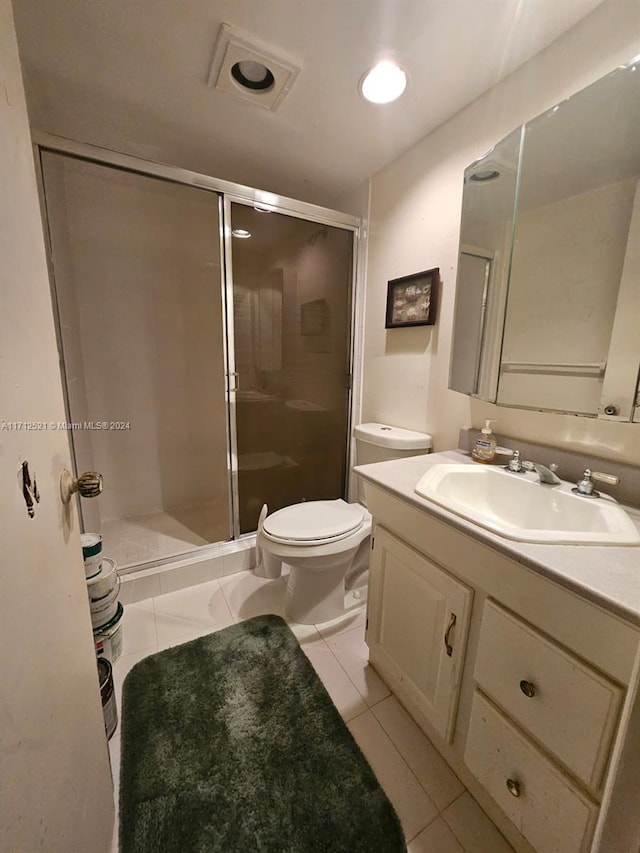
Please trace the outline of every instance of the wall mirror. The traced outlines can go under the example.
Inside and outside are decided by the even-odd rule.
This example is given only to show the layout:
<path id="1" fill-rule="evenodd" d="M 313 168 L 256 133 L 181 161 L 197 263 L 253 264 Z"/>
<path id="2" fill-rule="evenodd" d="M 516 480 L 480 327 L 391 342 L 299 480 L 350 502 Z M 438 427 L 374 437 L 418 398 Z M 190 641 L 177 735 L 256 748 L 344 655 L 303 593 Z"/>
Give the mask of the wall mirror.
<path id="1" fill-rule="evenodd" d="M 451 389 L 504 406 L 568 413 L 612 420 L 640 422 L 638 380 L 640 365 L 640 98 L 640 66 L 630 62 L 515 131 L 465 170 L 460 246 L 450 381 Z"/>

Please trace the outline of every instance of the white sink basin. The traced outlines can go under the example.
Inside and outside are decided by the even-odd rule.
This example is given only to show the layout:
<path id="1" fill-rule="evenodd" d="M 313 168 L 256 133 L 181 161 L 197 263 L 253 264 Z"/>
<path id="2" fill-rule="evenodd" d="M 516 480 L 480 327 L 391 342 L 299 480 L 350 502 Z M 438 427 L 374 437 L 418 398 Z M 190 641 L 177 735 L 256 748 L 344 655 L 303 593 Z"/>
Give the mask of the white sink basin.
<path id="1" fill-rule="evenodd" d="M 431 467 L 418 482 L 415 488 L 416 493 L 481 526 L 507 538 L 519 541 L 556 544 L 631 545 L 640 544 L 640 532 L 622 507 L 609 497 L 591 499 L 572 494 L 571 484 L 565 483 L 555 486 L 540 484 L 536 475 L 513 474 L 500 468 L 470 464 L 442 464 Z"/>

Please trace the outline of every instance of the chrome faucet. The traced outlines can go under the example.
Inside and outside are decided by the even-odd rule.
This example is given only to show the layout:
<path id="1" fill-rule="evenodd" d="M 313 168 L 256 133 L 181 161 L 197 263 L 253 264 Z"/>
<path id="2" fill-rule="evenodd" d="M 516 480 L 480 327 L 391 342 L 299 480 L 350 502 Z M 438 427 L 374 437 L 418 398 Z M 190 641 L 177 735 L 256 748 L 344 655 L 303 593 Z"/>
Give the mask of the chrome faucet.
<path id="1" fill-rule="evenodd" d="M 540 483 L 552 485 L 557 485 L 562 482 L 557 476 L 555 472 L 558 466 L 554 463 L 547 467 L 539 463 L 527 461 L 522 461 L 520 457 L 520 451 L 515 450 L 511 459 L 506 467 L 511 473 L 520 473 L 534 471 L 538 474 Z"/>
<path id="2" fill-rule="evenodd" d="M 551 463 L 549 467 L 548 467 L 536 462 L 522 461 L 522 468 L 526 471 L 534 471 L 538 474 L 540 483 L 542 484 L 557 485 L 562 482 L 555 472 L 558 466 L 554 463 Z"/>

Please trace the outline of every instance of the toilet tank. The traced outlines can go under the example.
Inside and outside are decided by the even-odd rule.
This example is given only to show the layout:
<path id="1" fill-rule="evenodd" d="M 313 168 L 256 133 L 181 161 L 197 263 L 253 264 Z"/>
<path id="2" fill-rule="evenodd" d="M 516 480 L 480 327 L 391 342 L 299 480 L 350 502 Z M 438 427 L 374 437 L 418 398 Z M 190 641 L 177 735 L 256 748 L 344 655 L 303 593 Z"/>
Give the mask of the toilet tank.
<path id="1" fill-rule="evenodd" d="M 432 447 L 432 436 L 428 434 L 377 423 L 365 423 L 354 428 L 354 435 L 356 447 L 355 458 L 355 464 L 360 465 L 386 461 L 429 453 Z M 364 485 L 361 479 L 357 478 L 357 501 L 366 506 Z"/>
<path id="2" fill-rule="evenodd" d="M 359 465 L 385 461 L 429 453 L 432 447 L 432 436 L 428 434 L 377 423 L 365 423 L 354 428 L 354 435 L 356 446 L 356 464 Z"/>

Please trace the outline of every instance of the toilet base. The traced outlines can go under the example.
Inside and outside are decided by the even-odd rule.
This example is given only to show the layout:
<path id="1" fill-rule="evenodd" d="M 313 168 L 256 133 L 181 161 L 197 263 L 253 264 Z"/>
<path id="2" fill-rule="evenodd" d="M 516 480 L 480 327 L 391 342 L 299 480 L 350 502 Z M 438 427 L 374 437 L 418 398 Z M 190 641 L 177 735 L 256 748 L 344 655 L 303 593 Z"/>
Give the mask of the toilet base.
<path id="1" fill-rule="evenodd" d="M 284 608 L 286 616 L 293 621 L 302 624 L 314 624 L 333 620 L 345 613 L 345 573 L 344 566 L 339 566 L 333 569 L 326 569 L 320 572 L 308 571 L 292 567 L 289 576 L 285 595 Z"/>

